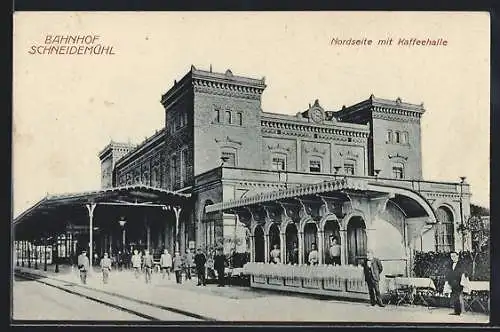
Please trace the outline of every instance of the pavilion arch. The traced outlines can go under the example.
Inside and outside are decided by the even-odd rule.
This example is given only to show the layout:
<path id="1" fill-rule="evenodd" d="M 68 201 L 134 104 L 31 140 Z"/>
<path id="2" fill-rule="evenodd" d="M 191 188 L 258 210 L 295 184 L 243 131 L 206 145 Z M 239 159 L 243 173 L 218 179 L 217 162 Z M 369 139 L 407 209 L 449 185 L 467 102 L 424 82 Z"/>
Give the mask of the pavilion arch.
<path id="1" fill-rule="evenodd" d="M 319 248 L 318 245 L 318 224 L 311 219 L 309 221 L 304 223 L 303 230 L 303 243 L 304 243 L 303 247 L 303 251 L 305 259 L 305 263 L 306 261 L 307 263 L 309 254 L 312 249 L 312 243 L 316 244 L 316 247 Z"/>
<path id="2" fill-rule="evenodd" d="M 280 249 L 282 245 L 280 235 L 280 229 L 279 224 L 273 222 L 272 224 L 271 222 L 268 228 L 267 234 L 269 238 L 269 250 L 272 250 L 274 245 L 277 244 Z"/>
<path id="3" fill-rule="evenodd" d="M 331 258 L 329 252 L 331 242 L 330 238 L 334 238 L 337 239 L 337 243 L 342 246 L 343 244 L 341 233 L 341 229 L 340 222 L 334 214 L 329 216 L 322 219 L 319 225 L 320 228 L 323 232 L 323 248 L 324 246 L 323 255 L 323 262 L 326 262 L 327 264 L 331 263 Z"/>
<path id="4" fill-rule="evenodd" d="M 353 210 L 349 213 L 343 217 L 343 218 L 339 223 L 341 232 L 342 231 L 346 231 L 348 226 L 348 224 L 351 218 L 355 217 L 359 217 L 364 220 L 368 220 L 366 218 L 366 216 L 363 211 L 356 209 L 354 210 Z"/>
<path id="5" fill-rule="evenodd" d="M 366 224 L 365 220 L 361 216 L 354 215 L 348 219 L 347 226 L 347 264 L 357 265 L 361 261 L 359 260 L 366 257 L 367 247 L 367 239 Z"/>
<path id="6" fill-rule="evenodd" d="M 306 224 L 311 223 L 315 223 L 315 221 L 309 216 L 305 216 L 307 217 L 302 218 L 299 223 L 299 232 L 304 232 Z"/>
<path id="7" fill-rule="evenodd" d="M 298 264 L 298 253 L 294 255 L 294 242 L 297 246 L 297 251 L 299 246 L 298 229 L 297 224 L 290 222 L 285 223 L 287 224 L 282 225 L 282 229 L 284 229 L 284 234 L 285 244 L 284 242 L 285 250 L 285 263 L 289 263 Z"/>
<path id="8" fill-rule="evenodd" d="M 261 225 L 258 224 L 253 227 L 252 233 L 254 238 L 254 244 L 255 262 L 265 262 L 265 242 L 264 231 Z"/>

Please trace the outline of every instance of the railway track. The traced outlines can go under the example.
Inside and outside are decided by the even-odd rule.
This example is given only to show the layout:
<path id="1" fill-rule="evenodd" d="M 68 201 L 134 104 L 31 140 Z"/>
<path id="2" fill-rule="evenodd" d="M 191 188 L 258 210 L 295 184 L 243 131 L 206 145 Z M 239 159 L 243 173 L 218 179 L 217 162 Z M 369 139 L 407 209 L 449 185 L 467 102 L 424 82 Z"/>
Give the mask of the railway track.
<path id="1" fill-rule="evenodd" d="M 37 282 L 57 289 L 107 306 L 139 317 L 143 320 L 156 321 L 215 321 L 215 319 L 179 309 L 162 305 L 155 304 L 102 290 L 96 290 L 87 286 L 67 282 L 48 277 L 41 278 L 39 275 L 19 271 L 15 271 L 15 275 L 20 278 Z"/>

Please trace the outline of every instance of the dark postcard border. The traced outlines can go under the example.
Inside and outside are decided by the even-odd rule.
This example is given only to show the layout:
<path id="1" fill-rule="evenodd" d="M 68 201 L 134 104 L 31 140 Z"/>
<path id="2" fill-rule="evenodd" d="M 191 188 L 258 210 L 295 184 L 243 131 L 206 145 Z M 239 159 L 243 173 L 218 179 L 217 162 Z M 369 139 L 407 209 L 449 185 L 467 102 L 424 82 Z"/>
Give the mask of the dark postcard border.
<path id="1" fill-rule="evenodd" d="M 59 0 L 18 0 L 13 3 L 12 11 L 81 11 L 85 10 L 114 11 L 209 11 L 225 10 L 234 11 L 257 10 L 261 11 L 322 10 L 396 10 L 451 11 L 486 11 L 490 13 L 491 25 L 491 49 L 490 53 L 491 65 L 490 76 L 491 80 L 490 91 L 491 98 L 490 119 L 490 198 L 491 230 L 492 237 L 491 244 L 491 301 L 490 326 L 500 326 L 500 274 L 498 246 L 496 239 L 500 237 L 500 227 L 494 219 L 500 214 L 499 189 L 494 185 L 500 182 L 500 175 L 497 171 L 499 154 L 496 148 L 498 139 L 500 98 L 499 60 L 500 28 L 499 7 L 495 1 L 456 2 L 438 3 L 434 1 L 421 1 L 416 4 L 393 3 L 389 1 L 379 1 L 375 4 L 363 4 L 359 1 L 337 1 L 333 4 L 329 1 L 309 1 L 300 5 L 296 2 L 285 4 L 272 4 L 261 1 L 242 1 L 238 2 L 225 0 L 210 3 L 206 1 L 157 1 L 149 0 L 125 1 L 85 0 L 81 1 Z M 12 145 L 12 89 L 3 89 L 6 102 L 5 118 L 2 122 L 5 126 L 7 148 L 4 163 L 11 171 L 11 175 L 7 180 L 3 207 L 6 211 L 3 225 L 6 226 L 4 243 L 11 242 L 11 230 L 10 223 L 12 219 L 12 172 L 11 163 Z M 336 324 L 270 323 L 248 322 L 247 327 L 261 328 L 265 326 L 289 329 L 305 328 L 309 330 L 313 327 L 318 330 L 328 327 L 361 328 L 365 329 L 366 324 Z M 460 331 L 476 331 L 481 328 L 468 325 L 424 324 L 413 327 L 407 325 L 406 324 L 375 324 L 367 328 L 402 330 L 446 328 L 460 329 Z M 5 21 L 8 25 L 6 57 L 12 57 L 12 16 Z M 4 294 L 10 294 L 6 308 L 10 308 L 12 298 L 11 273 L 8 273 L 9 279 L 2 283 L 6 290 Z M 228 322 L 205 326 L 209 329 L 241 329 Z M 173 326 L 166 322 L 161 328 L 171 327 L 177 330 L 201 326 L 184 324 Z M 12 58 L 9 58 L 11 66 L 5 76 L 7 87 L 12 87 Z M 53 322 L 62 325 L 44 327 L 51 330 L 58 327 L 66 328 L 75 322 Z M 33 321 L 24 326 L 29 329 L 34 326 L 47 325 L 44 321 L 37 322 Z M 12 270 L 10 250 L 5 250 L 4 262 L 9 262 L 9 266 Z M 97 327 L 102 325 L 98 322 L 87 322 L 83 324 Z M 121 323 L 112 324 L 123 328 L 129 326 L 126 322 Z M 143 326 L 153 327 L 158 325 L 145 325 L 134 323 L 134 327 Z M 10 316 L 10 310 L 2 310 Z M 3 273 L 1 277 L 7 277 L 7 273 Z"/>

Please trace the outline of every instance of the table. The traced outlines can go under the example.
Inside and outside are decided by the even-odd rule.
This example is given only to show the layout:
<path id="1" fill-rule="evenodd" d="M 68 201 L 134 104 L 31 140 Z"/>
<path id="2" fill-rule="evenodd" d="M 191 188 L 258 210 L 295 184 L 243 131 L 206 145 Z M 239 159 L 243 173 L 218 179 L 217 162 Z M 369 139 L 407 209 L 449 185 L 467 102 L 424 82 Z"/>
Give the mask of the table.
<path id="1" fill-rule="evenodd" d="M 464 298 L 465 311 L 472 311 L 472 306 L 476 303 L 479 305 L 483 312 L 489 312 L 489 303 L 490 281 L 470 281 L 471 288 L 471 292 L 469 295 L 465 294 Z"/>
<path id="2" fill-rule="evenodd" d="M 396 305 L 405 304 L 414 304 L 415 300 L 419 300 L 429 308 L 429 304 L 425 297 L 430 295 L 435 292 L 436 288 L 432 279 L 428 278 L 395 277 L 395 281 L 397 300 Z"/>

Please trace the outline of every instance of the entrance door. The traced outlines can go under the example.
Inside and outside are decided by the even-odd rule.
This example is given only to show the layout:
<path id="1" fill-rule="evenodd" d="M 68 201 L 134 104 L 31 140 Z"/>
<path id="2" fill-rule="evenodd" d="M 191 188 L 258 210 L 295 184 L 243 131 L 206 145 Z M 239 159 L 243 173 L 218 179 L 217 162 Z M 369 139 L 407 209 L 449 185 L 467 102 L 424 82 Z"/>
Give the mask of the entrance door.
<path id="1" fill-rule="evenodd" d="M 261 226 L 257 226 L 255 229 L 254 237 L 255 245 L 255 262 L 264 262 L 265 260 L 265 255 L 264 250 L 265 252 L 264 241 L 264 234 L 263 230 Z"/>
<path id="2" fill-rule="evenodd" d="M 347 227 L 348 257 L 348 264 L 356 265 L 360 263 L 360 259 L 366 258 L 367 244 L 366 225 L 361 217 L 353 217 L 349 222 Z"/>

